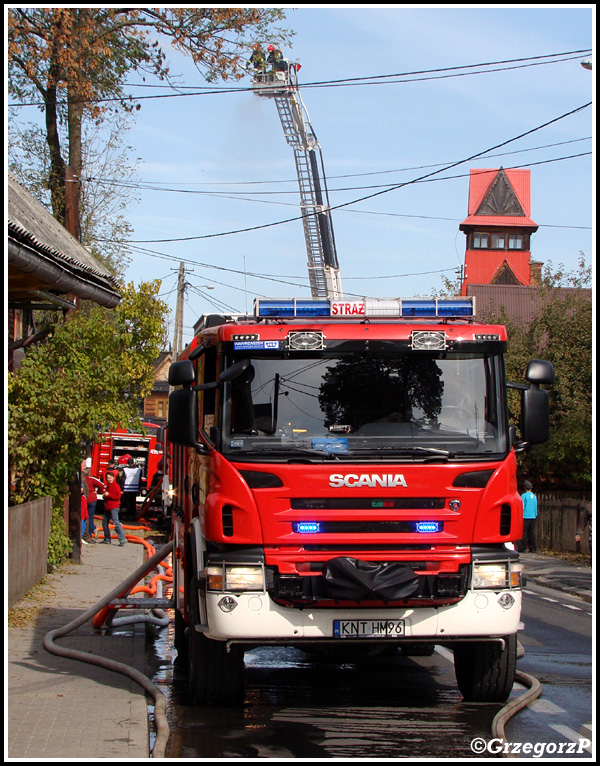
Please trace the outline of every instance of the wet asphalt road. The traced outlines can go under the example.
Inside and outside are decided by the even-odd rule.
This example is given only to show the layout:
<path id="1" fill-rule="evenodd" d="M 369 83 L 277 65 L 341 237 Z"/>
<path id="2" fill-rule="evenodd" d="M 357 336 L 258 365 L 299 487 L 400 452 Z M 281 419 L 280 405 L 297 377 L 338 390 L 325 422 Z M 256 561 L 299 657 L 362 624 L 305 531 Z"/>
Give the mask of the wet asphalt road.
<path id="1" fill-rule="evenodd" d="M 518 669 L 535 677 L 542 683 L 542 695 L 509 722 L 506 728 L 507 737 L 513 742 L 530 742 L 541 748 L 540 743 L 545 743 L 544 755 L 549 758 L 590 758 L 591 752 L 584 740 L 594 740 L 591 728 L 592 714 L 592 605 L 586 601 L 549 588 L 529 583 L 524 590 L 523 617 L 525 628 L 520 634 L 520 640 L 525 649 L 525 655 L 518 663 Z"/>
<path id="2" fill-rule="evenodd" d="M 177 663 L 163 662 L 154 679 L 169 698 L 168 711 L 171 734 L 166 757 L 220 759 L 232 758 L 303 759 L 362 758 L 473 757 L 470 744 L 475 737 L 487 737 L 493 717 L 501 706 L 493 704 L 477 705 L 463 703 L 456 687 L 452 663 L 436 652 L 432 657 L 392 657 L 340 663 L 317 659 L 295 649 L 270 647 L 254 650 L 246 655 L 244 707 L 237 709 L 200 708 L 190 705 L 185 693 L 185 678 L 177 678 Z M 156 643 L 169 653 L 169 638 L 164 636 Z"/>

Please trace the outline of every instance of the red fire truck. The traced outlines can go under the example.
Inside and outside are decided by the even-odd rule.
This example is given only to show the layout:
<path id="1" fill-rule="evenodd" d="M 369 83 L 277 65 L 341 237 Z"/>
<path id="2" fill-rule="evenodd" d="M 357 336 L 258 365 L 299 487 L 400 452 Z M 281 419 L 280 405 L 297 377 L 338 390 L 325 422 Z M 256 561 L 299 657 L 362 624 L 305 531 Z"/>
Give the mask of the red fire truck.
<path id="1" fill-rule="evenodd" d="M 243 692 L 244 651 L 263 645 L 288 645 L 311 651 L 374 653 L 403 648 L 406 653 L 431 653 L 435 644 L 452 648 L 458 687 L 467 701 L 503 701 L 513 686 L 521 605 L 521 564 L 513 543 L 522 535 L 522 505 L 516 484 L 516 452 L 549 439 L 548 394 L 540 385 L 553 382 L 553 366 L 541 360 L 530 361 L 523 384 L 508 384 L 504 373 L 505 327 L 475 322 L 473 298 L 445 300 L 256 300 L 254 318 L 209 316 L 198 322 L 195 339 L 171 367 L 168 433 L 173 447 L 173 522 L 176 613 L 175 644 L 188 663 L 190 692 L 199 704 L 236 704 Z M 520 436 L 508 422 L 507 389 L 511 385 L 521 390 Z"/>
<path id="2" fill-rule="evenodd" d="M 160 434 L 160 425 L 148 422 L 143 422 L 143 432 L 132 432 L 124 428 L 118 427 L 114 430 L 107 430 L 99 434 L 100 441 L 96 442 L 92 445 L 91 466 L 91 474 L 103 480 L 108 463 L 113 461 L 117 464 L 128 456 L 132 457 L 136 466 L 140 467 L 142 475 L 140 500 L 150 490 L 163 457 L 163 446 Z"/>

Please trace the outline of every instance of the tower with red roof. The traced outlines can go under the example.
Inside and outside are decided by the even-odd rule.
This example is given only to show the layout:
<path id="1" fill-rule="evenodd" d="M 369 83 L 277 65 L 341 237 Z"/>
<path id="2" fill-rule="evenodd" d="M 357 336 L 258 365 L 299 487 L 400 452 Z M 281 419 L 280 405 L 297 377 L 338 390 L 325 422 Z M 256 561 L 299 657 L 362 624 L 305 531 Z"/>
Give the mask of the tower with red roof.
<path id="1" fill-rule="evenodd" d="M 531 261 L 530 238 L 539 226 L 531 219 L 530 169 L 501 169 L 471 169 L 470 174 L 468 217 L 458 226 L 466 235 L 465 271 L 463 277 L 461 294 L 466 295 L 468 285 L 487 284 L 526 286 L 535 283 L 540 265 Z"/>

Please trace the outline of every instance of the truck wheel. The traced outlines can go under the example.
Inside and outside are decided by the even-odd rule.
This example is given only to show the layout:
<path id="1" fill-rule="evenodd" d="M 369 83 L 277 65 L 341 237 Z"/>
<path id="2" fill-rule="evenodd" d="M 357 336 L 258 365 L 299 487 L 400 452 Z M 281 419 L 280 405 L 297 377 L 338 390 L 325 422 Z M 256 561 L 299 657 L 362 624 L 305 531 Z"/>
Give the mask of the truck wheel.
<path id="1" fill-rule="evenodd" d="M 188 634 L 188 690 L 195 703 L 199 705 L 210 705 L 227 707 L 241 705 L 243 701 L 243 674 L 244 670 L 243 651 L 239 646 L 232 646 L 228 652 L 225 642 L 209 639 L 191 627 Z"/>
<path id="2" fill-rule="evenodd" d="M 516 670 L 517 638 L 515 634 L 504 637 L 504 649 L 498 642 L 467 642 L 457 645 L 454 649 L 454 657 L 455 673 L 459 689 L 463 695 L 465 701 L 482 702 L 501 702 L 507 699 L 512 689 Z"/>
<path id="3" fill-rule="evenodd" d="M 174 609 L 174 639 L 173 643 L 178 655 L 178 659 L 185 659 L 187 656 L 188 642 L 187 644 L 186 632 L 187 624 L 178 609 Z"/>
<path id="4" fill-rule="evenodd" d="M 244 651 L 239 645 L 233 645 L 227 651 L 226 642 L 209 639 L 200 632 L 195 630 L 194 625 L 198 624 L 197 607 L 192 603 L 190 624 L 187 630 L 188 690 L 193 701 L 199 705 L 210 705 L 227 707 L 241 705 L 243 700 Z"/>

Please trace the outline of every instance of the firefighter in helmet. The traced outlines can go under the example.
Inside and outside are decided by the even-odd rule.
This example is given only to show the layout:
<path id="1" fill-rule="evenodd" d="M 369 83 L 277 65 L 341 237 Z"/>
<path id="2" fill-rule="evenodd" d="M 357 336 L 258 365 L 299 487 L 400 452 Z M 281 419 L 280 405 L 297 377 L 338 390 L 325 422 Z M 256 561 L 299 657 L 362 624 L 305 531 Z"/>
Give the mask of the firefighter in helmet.
<path id="1" fill-rule="evenodd" d="M 287 63 L 282 54 L 281 50 L 272 44 L 268 45 L 268 51 L 267 64 L 270 64 L 272 68 L 271 72 L 280 71 L 287 71 Z"/>
<path id="2" fill-rule="evenodd" d="M 255 43 L 253 46 L 253 51 L 249 59 L 249 63 L 254 67 L 255 71 L 260 72 L 264 72 L 266 68 L 265 53 L 260 43 Z"/>

